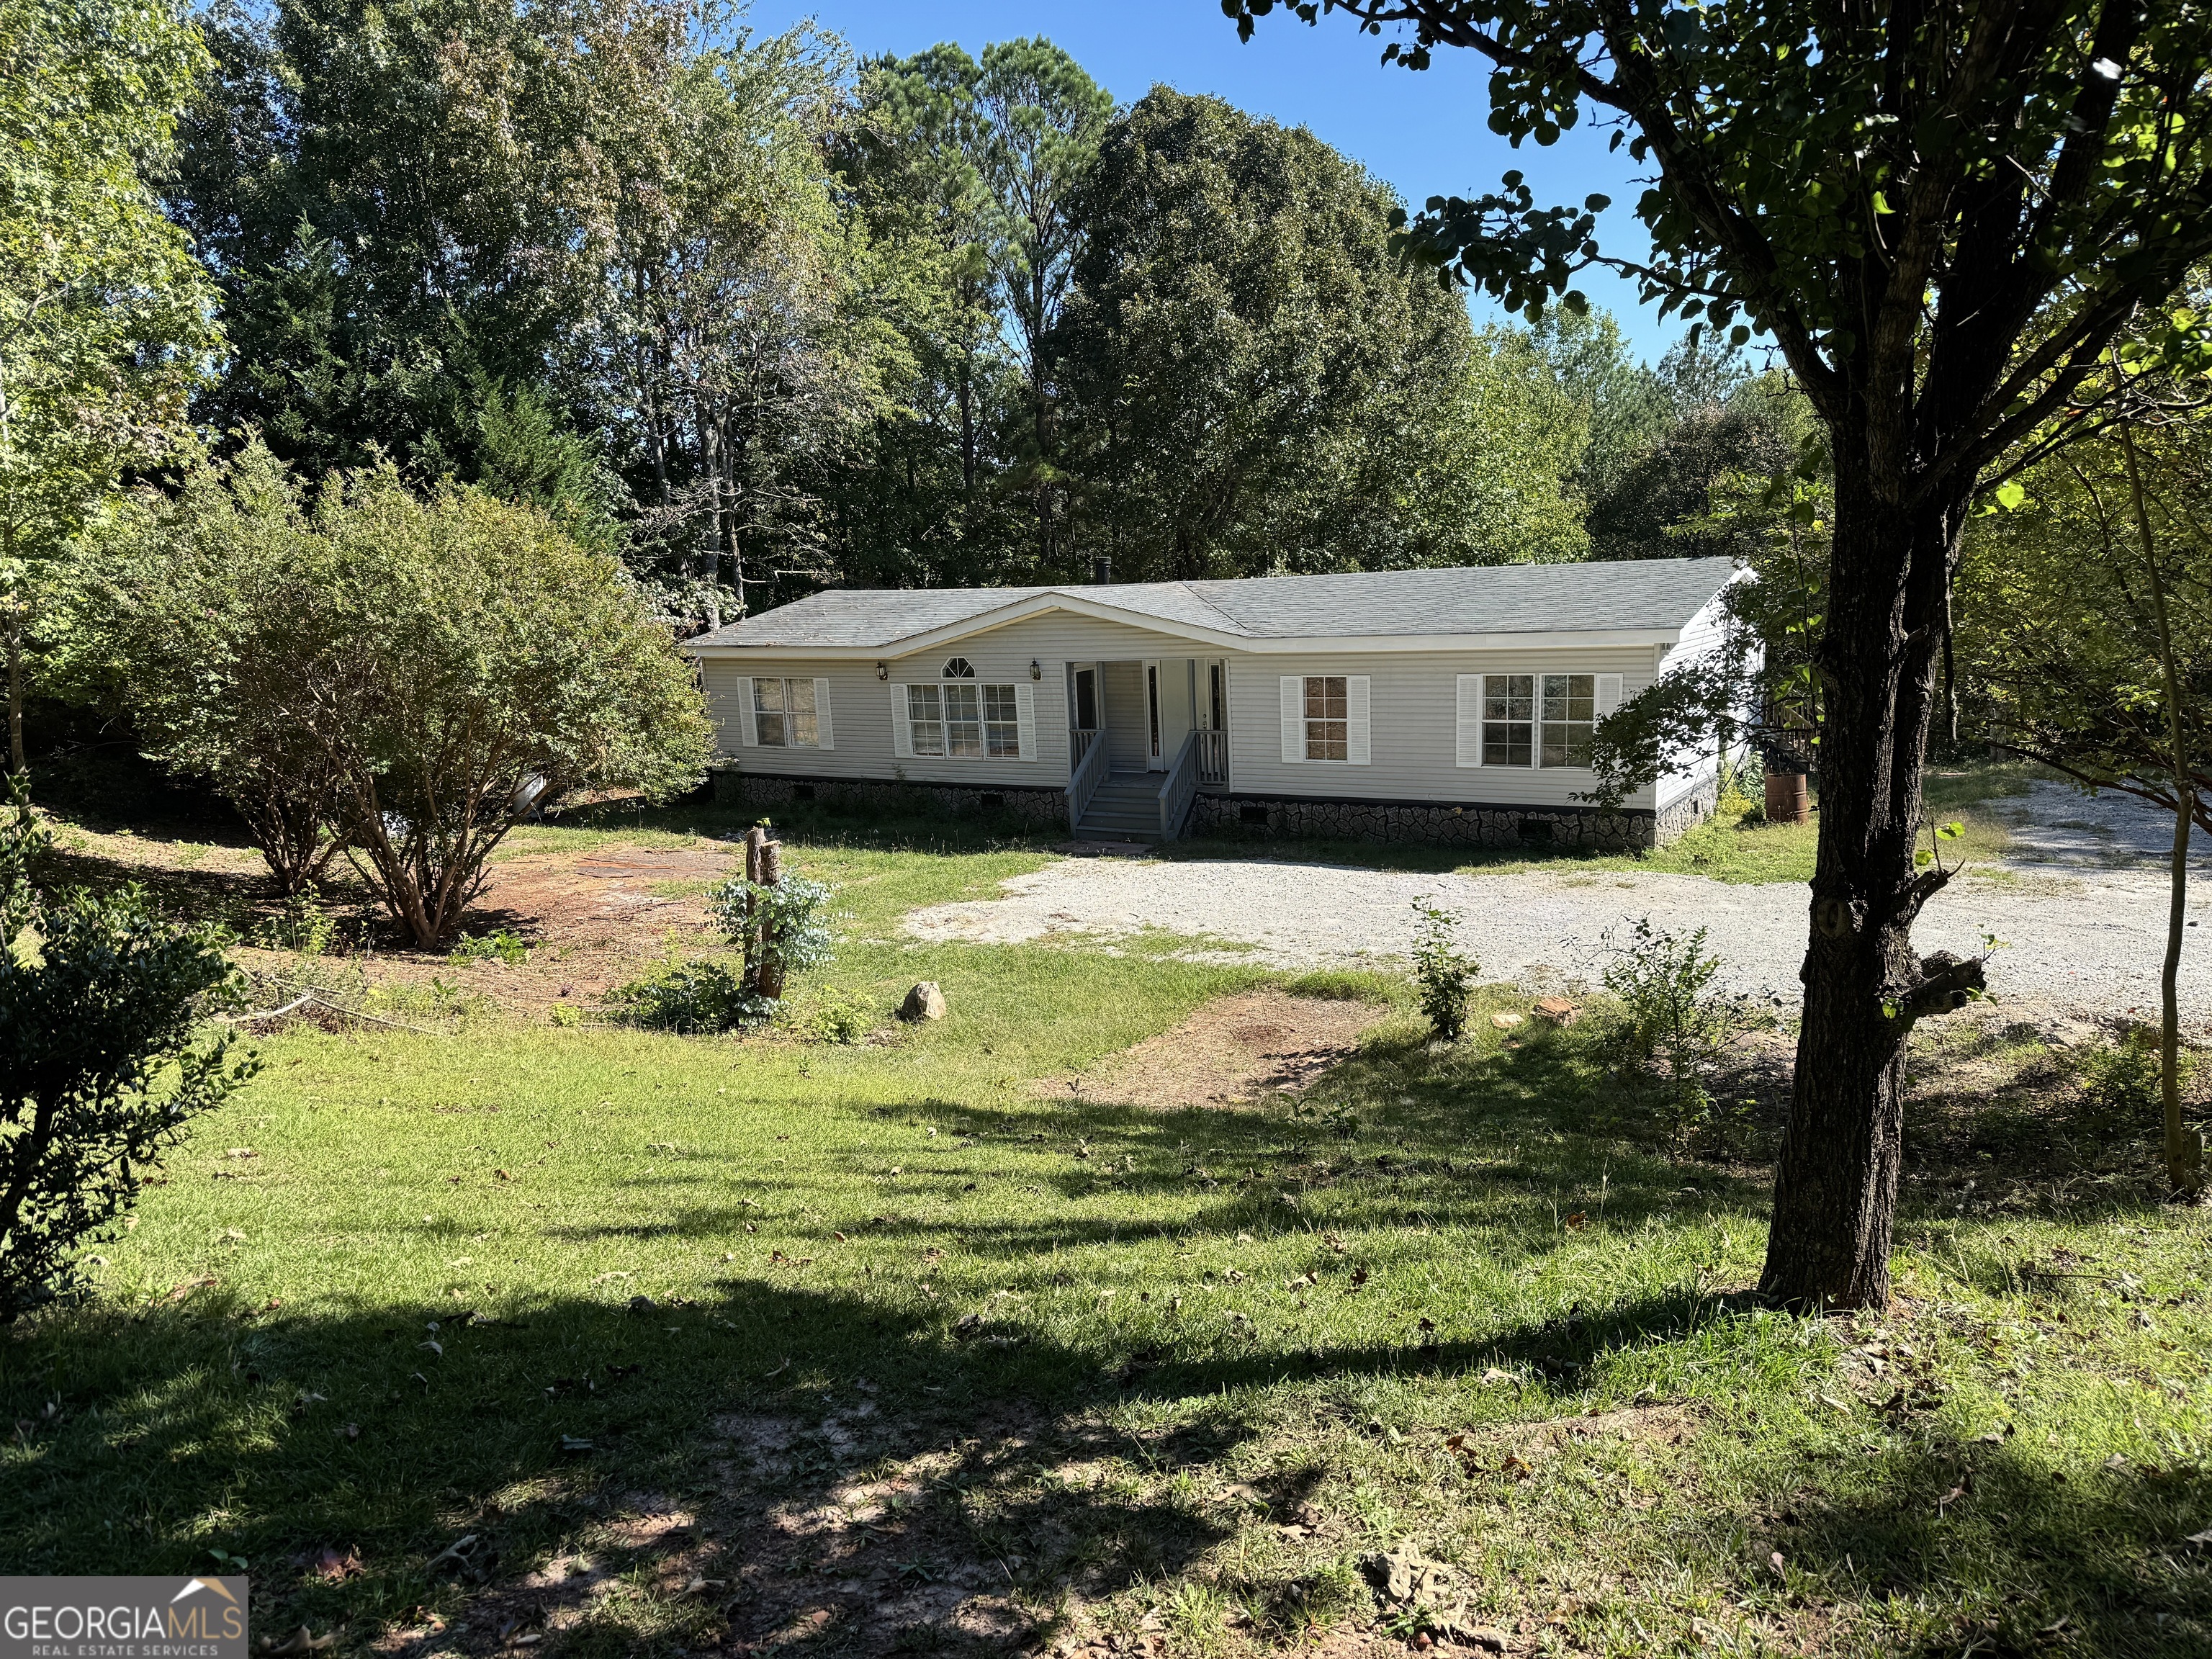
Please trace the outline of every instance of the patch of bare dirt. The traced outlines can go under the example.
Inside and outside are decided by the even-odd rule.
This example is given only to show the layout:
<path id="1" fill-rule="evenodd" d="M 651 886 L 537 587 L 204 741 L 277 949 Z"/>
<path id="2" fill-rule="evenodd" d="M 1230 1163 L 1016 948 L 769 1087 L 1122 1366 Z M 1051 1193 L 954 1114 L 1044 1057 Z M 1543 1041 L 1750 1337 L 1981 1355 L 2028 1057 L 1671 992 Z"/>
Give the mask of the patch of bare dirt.
<path id="1" fill-rule="evenodd" d="M 1373 1006 L 1354 1001 L 1309 998 L 1267 989 L 1225 998 L 1206 1005 L 1171 1030 L 1146 1041 L 1079 1076 L 1057 1079 L 1037 1085 L 1038 1094 L 1116 1102 L 1158 1108 L 1242 1104 L 1262 1091 L 1304 1090 L 1326 1070 L 1353 1053 L 1358 1035 L 1378 1018 Z"/>

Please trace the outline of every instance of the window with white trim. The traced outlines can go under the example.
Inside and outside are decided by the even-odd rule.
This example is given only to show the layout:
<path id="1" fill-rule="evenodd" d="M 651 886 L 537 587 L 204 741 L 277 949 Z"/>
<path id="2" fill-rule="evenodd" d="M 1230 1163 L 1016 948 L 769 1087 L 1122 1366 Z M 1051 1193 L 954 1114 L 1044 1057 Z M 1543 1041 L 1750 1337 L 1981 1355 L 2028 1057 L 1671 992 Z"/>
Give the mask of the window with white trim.
<path id="1" fill-rule="evenodd" d="M 966 658 L 957 656 L 947 660 L 942 670 L 942 677 L 946 679 L 957 679 L 972 680 L 976 678 L 975 667 Z"/>
<path id="2" fill-rule="evenodd" d="M 1349 757 L 1349 714 L 1347 678 L 1343 676 L 1309 676 L 1304 678 L 1304 724 L 1306 759 L 1316 761 L 1346 761 Z"/>
<path id="3" fill-rule="evenodd" d="M 1589 768 L 1591 761 L 1592 739 L 1596 716 L 1596 678 L 1595 674 L 1548 673 L 1542 676 L 1540 765 L 1548 768 Z"/>
<path id="4" fill-rule="evenodd" d="M 752 680 L 756 741 L 763 746 L 820 747 L 816 681 L 812 678 L 756 677 Z"/>
<path id="5" fill-rule="evenodd" d="M 917 756 L 966 758 L 1018 759 L 1021 755 L 1018 692 L 1015 684 L 945 684 L 906 685 L 913 753 Z"/>
<path id="6" fill-rule="evenodd" d="M 1531 765 L 1534 754 L 1535 675 L 1491 675 L 1483 680 L 1482 761 L 1485 765 Z"/>

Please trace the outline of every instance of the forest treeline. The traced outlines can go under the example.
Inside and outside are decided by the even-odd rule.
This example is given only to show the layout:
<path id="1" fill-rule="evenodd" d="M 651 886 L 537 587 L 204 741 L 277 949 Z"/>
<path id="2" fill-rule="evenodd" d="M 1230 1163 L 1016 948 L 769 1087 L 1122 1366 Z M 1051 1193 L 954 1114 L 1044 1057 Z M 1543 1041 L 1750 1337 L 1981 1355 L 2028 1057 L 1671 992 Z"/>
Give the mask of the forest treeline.
<path id="1" fill-rule="evenodd" d="M 1708 511 L 1716 480 L 1786 469 L 1796 453 L 1788 390 L 1737 360 L 1686 345 L 1647 368 L 1601 313 L 1477 331 L 1458 295 L 1401 267 L 1389 246 L 1393 192 L 1312 134 L 1159 86 L 1124 104 L 1045 39 L 860 61 L 819 30 L 753 34 L 738 10 L 678 0 L 282 0 L 269 8 L 218 5 L 198 19 L 209 56 L 156 190 L 212 284 L 222 345 L 191 406 L 197 427 L 234 445 L 251 432 L 305 478 L 387 459 L 423 486 L 445 479 L 543 505 L 585 542 L 618 550 L 674 617 L 697 627 L 820 586 L 1015 583 L 1087 579 L 1102 559 L 1121 580 L 1713 551 L 1735 533 Z"/>

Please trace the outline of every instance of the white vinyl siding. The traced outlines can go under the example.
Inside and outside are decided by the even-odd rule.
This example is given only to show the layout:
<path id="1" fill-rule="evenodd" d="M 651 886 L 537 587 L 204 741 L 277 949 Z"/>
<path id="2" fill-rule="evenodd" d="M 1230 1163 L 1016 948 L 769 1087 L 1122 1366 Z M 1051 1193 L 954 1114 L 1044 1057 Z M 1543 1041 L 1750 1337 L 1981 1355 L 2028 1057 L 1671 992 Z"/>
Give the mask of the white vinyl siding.
<path id="1" fill-rule="evenodd" d="M 1200 647 L 1122 624 L 1053 611 L 906 658 L 829 659 L 793 650 L 704 660 L 702 681 L 723 749 L 763 774 L 815 779 L 905 779 L 982 787 L 1064 787 L 1068 769 L 1068 665 L 1159 663 L 1164 691 L 1181 696 L 1189 660 L 1202 706 L 1211 702 L 1207 661 L 1224 662 L 1223 690 L 1235 791 L 1240 795 L 1514 806 L 1571 806 L 1589 786 L 1588 773 L 1530 767 L 1460 769 L 1462 730 L 1462 682 L 1493 673 L 1596 673 L 1601 708 L 1615 676 L 1626 697 L 1652 682 L 1659 655 L 1650 646 L 1547 649 L 1538 635 L 1524 648 L 1472 651 L 1249 653 Z M 1033 705 L 1033 728 L 1024 741 L 1031 760 L 916 757 L 901 734 L 905 683 L 938 682 L 947 658 L 965 655 L 982 684 L 1012 684 Z M 1303 679 L 1310 674 L 1358 678 L 1369 682 L 1370 765 L 1310 763 L 1281 741 L 1281 684 L 1286 678 L 1298 689 L 1291 707 L 1294 724 L 1303 720 Z M 835 751 L 741 747 L 752 674 L 823 678 L 836 713 Z M 1162 736 L 1170 758 L 1182 746 L 1176 721 Z M 1650 810 L 1655 804 L 1650 789 L 1630 794 L 1627 805 Z"/>
<path id="2" fill-rule="evenodd" d="M 1592 782 L 1587 770 L 1534 766 L 1536 679 L 1547 672 L 1600 676 L 1599 701 L 1603 704 L 1616 677 L 1622 687 L 1614 700 L 1649 684 L 1654 653 L 1648 646 L 1547 650 L 1534 640 L 1528 649 L 1361 654 L 1307 653 L 1234 659 L 1228 682 L 1234 789 L 1239 796 L 1439 803 L 1448 806 L 1579 807 Z M 1367 766 L 1324 764 L 1303 759 L 1304 681 L 1321 673 L 1366 679 L 1370 751 Z M 1482 684 L 1493 673 L 1522 677 L 1529 691 L 1528 726 L 1518 766 L 1503 766 L 1481 750 Z M 1650 809 L 1650 791 L 1630 792 L 1625 805 Z"/>
<path id="3" fill-rule="evenodd" d="M 834 748 L 830 683 L 827 678 L 817 677 L 813 679 L 816 718 L 817 734 L 817 747 L 823 750 L 830 750 Z"/>

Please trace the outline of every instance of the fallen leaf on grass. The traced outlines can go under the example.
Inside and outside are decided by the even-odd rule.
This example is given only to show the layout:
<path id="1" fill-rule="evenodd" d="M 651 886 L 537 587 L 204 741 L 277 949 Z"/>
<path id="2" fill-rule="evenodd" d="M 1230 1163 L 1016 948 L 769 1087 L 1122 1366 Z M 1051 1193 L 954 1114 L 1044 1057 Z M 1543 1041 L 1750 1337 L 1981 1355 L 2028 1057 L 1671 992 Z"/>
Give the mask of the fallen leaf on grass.
<path id="1" fill-rule="evenodd" d="M 1588 1226 L 1588 1217 L 1585 1212 L 1575 1212 L 1565 1218 L 1565 1225 L 1570 1230 L 1577 1231 Z"/>

